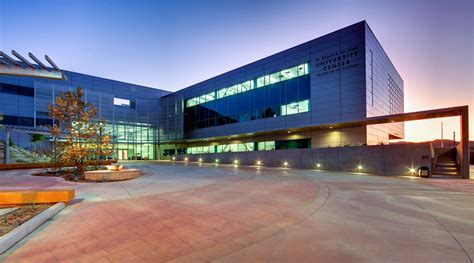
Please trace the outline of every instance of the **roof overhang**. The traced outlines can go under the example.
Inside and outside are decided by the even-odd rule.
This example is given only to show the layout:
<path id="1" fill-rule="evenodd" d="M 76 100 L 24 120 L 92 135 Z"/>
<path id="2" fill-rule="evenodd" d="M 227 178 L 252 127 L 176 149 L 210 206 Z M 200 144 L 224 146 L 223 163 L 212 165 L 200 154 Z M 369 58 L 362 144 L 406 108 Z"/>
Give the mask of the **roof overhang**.
<path id="1" fill-rule="evenodd" d="M 185 143 L 207 142 L 234 139 L 239 139 L 258 136 L 276 134 L 281 134 L 291 132 L 302 132 L 320 130 L 326 130 L 347 128 L 362 127 L 369 125 L 373 125 L 420 120 L 440 118 L 457 116 L 461 116 L 463 113 L 468 111 L 468 105 L 464 106 L 460 106 L 445 108 L 435 109 L 391 115 L 378 116 L 354 121 L 346 122 L 331 123 L 285 129 L 270 130 L 258 132 L 212 137 L 171 141 L 162 143 L 172 143 L 174 144 Z"/>

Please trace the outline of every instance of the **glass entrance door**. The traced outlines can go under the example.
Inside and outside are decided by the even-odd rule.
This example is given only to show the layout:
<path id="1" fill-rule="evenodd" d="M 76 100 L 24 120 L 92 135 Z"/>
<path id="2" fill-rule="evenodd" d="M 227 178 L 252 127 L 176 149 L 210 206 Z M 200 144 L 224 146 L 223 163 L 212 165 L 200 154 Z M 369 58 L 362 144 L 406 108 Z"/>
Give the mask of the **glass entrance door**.
<path id="1" fill-rule="evenodd" d="M 117 150 L 117 154 L 118 160 L 128 160 L 128 150 L 123 150 L 123 149 L 121 150 Z"/>

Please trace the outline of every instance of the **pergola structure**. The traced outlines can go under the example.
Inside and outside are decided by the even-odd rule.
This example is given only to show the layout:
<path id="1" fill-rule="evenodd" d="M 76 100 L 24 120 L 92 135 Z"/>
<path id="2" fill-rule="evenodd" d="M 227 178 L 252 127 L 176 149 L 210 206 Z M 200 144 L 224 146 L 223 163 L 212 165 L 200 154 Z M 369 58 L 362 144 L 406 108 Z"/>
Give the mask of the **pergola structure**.
<path id="1" fill-rule="evenodd" d="M 62 72 L 54 62 L 46 55 L 45 56 L 46 61 L 52 66 L 50 68 L 44 64 L 35 56 L 30 52 L 28 53 L 29 57 L 37 64 L 33 64 L 17 52 L 14 50 L 11 51 L 12 55 L 14 55 L 18 60 L 12 58 L 2 51 L 0 51 L 0 75 L 26 76 L 29 77 L 46 78 L 59 80 L 63 80 L 67 79 L 66 75 Z"/>
<path id="2" fill-rule="evenodd" d="M 17 61 L 2 51 L 0 51 L 0 75 L 21 76 L 52 79 L 59 80 L 67 80 L 66 76 L 52 60 L 46 54 L 45 57 L 46 61 L 52 66 L 50 68 L 44 64 L 35 56 L 30 51 L 28 55 L 36 64 L 33 64 L 13 49 L 11 54 L 18 59 Z M 5 149 L 5 156 L 4 163 L 7 164 L 10 162 L 10 149 L 9 142 L 11 129 L 19 132 L 43 134 L 47 132 L 38 129 L 17 127 L 13 126 L 2 126 L 1 123 L 3 116 L 0 112 L 0 128 L 4 128 L 6 130 Z"/>

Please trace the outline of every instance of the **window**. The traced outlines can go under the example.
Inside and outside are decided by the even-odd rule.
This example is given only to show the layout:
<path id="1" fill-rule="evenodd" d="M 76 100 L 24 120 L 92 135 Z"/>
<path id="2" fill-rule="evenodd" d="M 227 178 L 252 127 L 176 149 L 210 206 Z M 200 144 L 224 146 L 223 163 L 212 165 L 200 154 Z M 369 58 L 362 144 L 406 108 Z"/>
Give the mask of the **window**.
<path id="1" fill-rule="evenodd" d="M 15 85 L 8 84 L 4 84 L 0 83 L 0 92 L 2 93 L 6 93 L 24 96 L 33 97 L 34 97 L 34 90 L 33 88 Z"/>
<path id="2" fill-rule="evenodd" d="M 309 100 L 305 100 L 298 103 L 298 113 L 307 112 L 309 111 Z"/>
<path id="3" fill-rule="evenodd" d="M 119 106 L 125 106 L 130 107 L 130 100 L 121 98 L 118 98 L 114 97 L 114 105 Z"/>
<path id="4" fill-rule="evenodd" d="M 281 81 L 282 81 L 286 80 L 291 79 L 298 76 L 297 67 L 294 67 L 289 69 L 283 70 L 280 72 L 281 76 Z"/>
<path id="5" fill-rule="evenodd" d="M 267 141 L 259 142 L 236 143 L 230 144 L 225 144 L 214 146 L 201 146 L 185 148 L 178 150 L 178 154 L 188 153 L 189 154 L 221 153 L 230 152 L 238 152 L 261 151 L 265 151 L 285 149 L 290 149 L 311 148 L 311 139 L 298 139 L 296 140 Z"/>
<path id="6" fill-rule="evenodd" d="M 298 76 L 298 67 L 303 75 L 308 68 L 304 66 L 296 66 L 251 80 L 247 81 L 225 88 L 186 100 L 184 111 L 185 116 L 184 125 L 185 131 L 256 120 L 300 113 L 309 111 L 309 100 L 311 95 L 310 78 L 308 74 L 302 76 Z"/>
<path id="7" fill-rule="evenodd" d="M 278 73 L 271 74 L 270 77 L 270 83 L 268 84 L 273 84 L 279 82 L 280 80 L 280 72 L 276 72 Z"/>
<path id="8" fill-rule="evenodd" d="M 310 111 L 309 110 L 309 100 L 305 100 L 303 101 L 297 102 L 284 105 L 281 106 L 281 115 L 288 115 L 306 112 Z"/>
<path id="9" fill-rule="evenodd" d="M 279 71 L 268 75 L 262 76 L 252 80 L 248 80 L 244 82 L 234 85 L 230 87 L 220 89 L 214 92 L 186 100 L 186 107 L 191 107 L 211 101 L 217 99 L 225 98 L 225 97 L 249 91 L 255 88 L 260 88 L 265 86 L 270 85 L 283 81 L 291 79 L 309 74 L 308 62 L 300 65 Z"/>
<path id="10" fill-rule="evenodd" d="M 265 82 L 264 77 L 260 77 L 258 78 L 257 79 L 257 88 L 259 88 L 265 86 Z"/>
<path id="11" fill-rule="evenodd" d="M 302 76 L 308 74 L 309 72 L 308 67 L 308 63 L 304 63 L 306 64 L 299 65 L 297 70 L 298 72 L 298 76 Z"/>
<path id="12" fill-rule="evenodd" d="M 275 150 L 275 141 L 266 141 L 262 142 L 258 142 L 258 150 L 260 151 Z"/>
<path id="13" fill-rule="evenodd" d="M 197 105 L 198 98 L 193 98 L 188 100 L 187 101 L 186 106 L 189 107 L 191 107 Z"/>

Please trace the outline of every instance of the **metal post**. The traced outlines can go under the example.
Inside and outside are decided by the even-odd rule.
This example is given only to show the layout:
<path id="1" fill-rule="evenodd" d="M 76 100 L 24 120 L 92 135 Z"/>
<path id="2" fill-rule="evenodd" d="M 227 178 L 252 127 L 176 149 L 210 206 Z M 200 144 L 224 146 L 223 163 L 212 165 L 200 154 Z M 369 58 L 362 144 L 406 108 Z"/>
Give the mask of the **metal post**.
<path id="1" fill-rule="evenodd" d="M 9 164 L 10 162 L 10 128 L 7 127 L 6 130 L 5 148 L 5 151 L 4 164 Z"/>
<path id="2" fill-rule="evenodd" d="M 469 111 L 467 106 L 462 109 L 461 110 L 460 118 L 461 126 L 460 124 L 461 132 L 460 141 L 461 147 L 460 151 L 462 155 L 460 159 L 461 159 L 461 174 L 463 179 L 470 179 L 470 167 L 469 144 Z"/>
<path id="3" fill-rule="evenodd" d="M 453 132 L 453 147 L 457 146 L 456 145 L 456 135 L 454 130 Z"/>
<path id="4" fill-rule="evenodd" d="M 443 133 L 443 122 L 441 122 L 441 148 L 444 148 L 444 139 L 443 136 L 444 138 Z"/>

